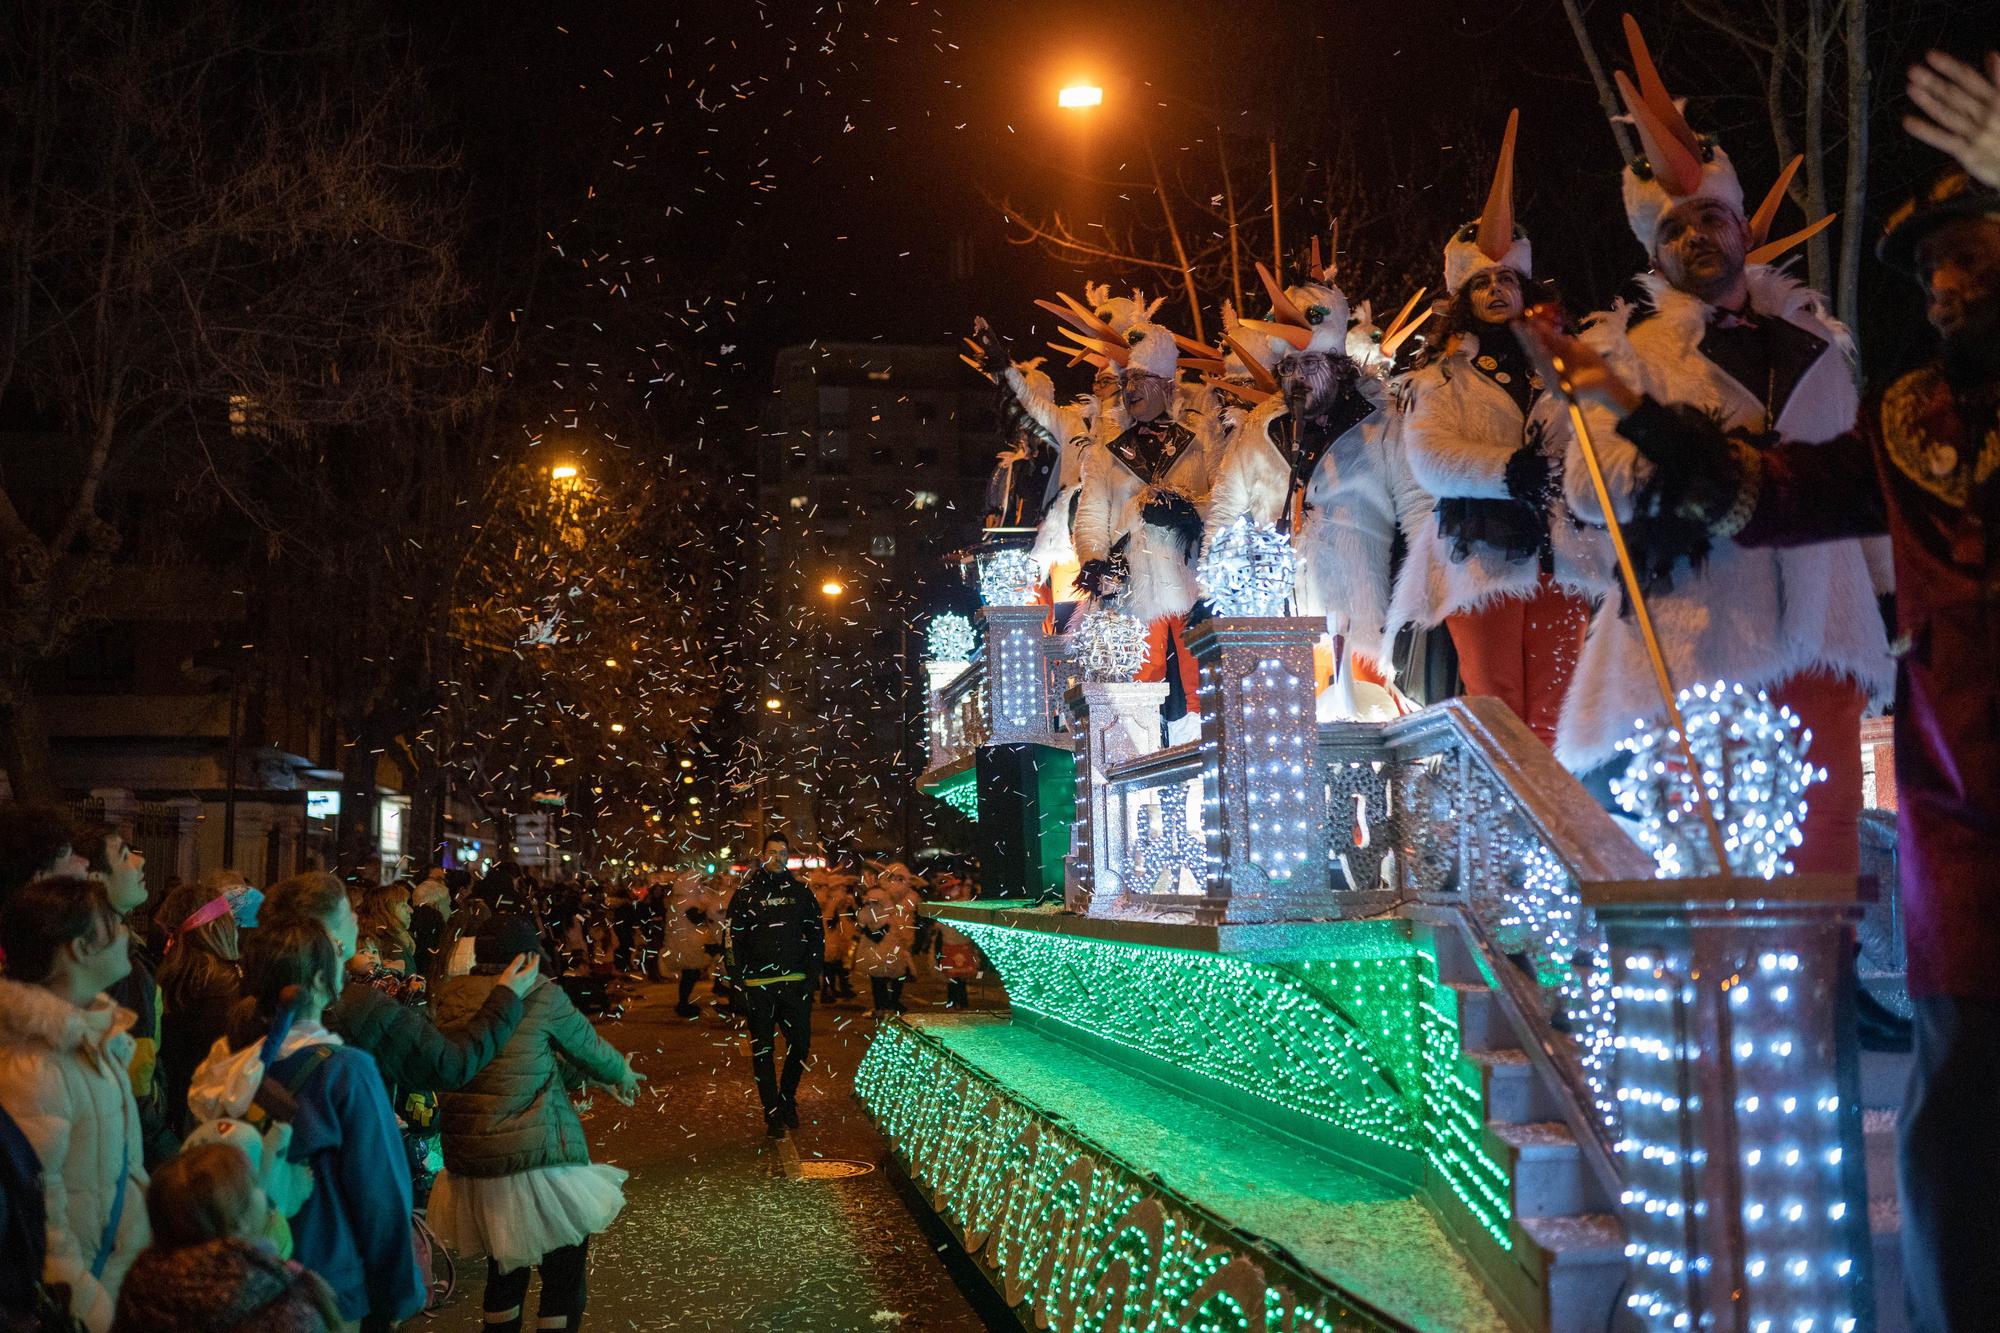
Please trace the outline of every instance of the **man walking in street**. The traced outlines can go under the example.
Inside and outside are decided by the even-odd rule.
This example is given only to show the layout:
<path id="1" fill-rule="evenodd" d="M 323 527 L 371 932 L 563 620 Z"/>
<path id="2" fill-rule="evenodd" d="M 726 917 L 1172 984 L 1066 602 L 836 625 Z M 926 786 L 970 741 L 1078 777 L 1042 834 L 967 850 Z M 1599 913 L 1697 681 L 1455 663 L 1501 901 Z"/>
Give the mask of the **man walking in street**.
<path id="1" fill-rule="evenodd" d="M 727 940 L 729 974 L 740 991 L 750 1031 L 753 1066 L 768 1136 L 776 1139 L 799 1126 L 795 1095 L 810 1048 L 812 1002 L 822 971 L 824 928 L 814 896 L 786 867 L 791 848 L 785 834 L 773 832 L 764 839 L 761 863 L 744 881 L 729 908 Z M 787 1045 L 781 1081 L 775 1070 L 775 1035 L 782 1029 Z"/>

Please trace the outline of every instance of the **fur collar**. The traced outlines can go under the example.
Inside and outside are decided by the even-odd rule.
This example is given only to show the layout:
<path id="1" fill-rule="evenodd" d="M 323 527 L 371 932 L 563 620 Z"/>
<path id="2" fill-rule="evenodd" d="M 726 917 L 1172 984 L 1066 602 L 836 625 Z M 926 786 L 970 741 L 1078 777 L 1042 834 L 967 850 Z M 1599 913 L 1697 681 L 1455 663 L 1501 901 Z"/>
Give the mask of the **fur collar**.
<path id="1" fill-rule="evenodd" d="M 41 986 L 0 978 L 0 1044 L 38 1044 L 56 1051 L 69 1052 L 87 1046 L 101 1049 L 106 1043 L 128 1031 L 137 1022 L 135 1012 L 117 1006 L 107 994 L 101 993 L 86 1007 L 78 1008 Z"/>
<path id="2" fill-rule="evenodd" d="M 1751 265 L 1745 271 L 1750 308 L 1762 316 L 1778 316 L 1829 339 L 1850 364 L 1856 356 L 1851 332 L 1831 315 L 1822 295 L 1784 270 L 1766 265 Z M 1679 338 L 1690 345 L 1698 344 L 1716 307 L 1670 285 L 1663 276 L 1649 271 L 1633 279 L 1640 294 L 1636 300 L 1621 296 L 1611 310 L 1588 318 L 1586 327 L 1606 324 L 1623 331 L 1647 319 L 1658 319 L 1674 329 Z"/>

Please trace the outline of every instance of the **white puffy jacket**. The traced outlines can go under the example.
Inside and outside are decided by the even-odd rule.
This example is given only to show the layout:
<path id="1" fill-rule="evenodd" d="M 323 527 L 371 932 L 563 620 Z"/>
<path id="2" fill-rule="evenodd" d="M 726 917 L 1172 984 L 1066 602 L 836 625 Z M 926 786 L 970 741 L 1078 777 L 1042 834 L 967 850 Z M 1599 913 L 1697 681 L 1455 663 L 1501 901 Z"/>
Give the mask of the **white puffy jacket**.
<path id="1" fill-rule="evenodd" d="M 134 1259 L 150 1240 L 140 1125 L 126 1067 L 135 1043 L 129 1032 L 136 1016 L 102 994 L 82 1009 L 41 987 L 0 979 L 0 1103 L 33 1145 L 42 1165 L 49 1242 L 43 1281 L 71 1288 L 70 1312 L 93 1333 L 105 1333 L 112 1323 L 118 1290 Z M 127 1180 L 112 1251 L 100 1276 L 93 1276 L 90 1268 L 111 1220 L 121 1170 Z"/>

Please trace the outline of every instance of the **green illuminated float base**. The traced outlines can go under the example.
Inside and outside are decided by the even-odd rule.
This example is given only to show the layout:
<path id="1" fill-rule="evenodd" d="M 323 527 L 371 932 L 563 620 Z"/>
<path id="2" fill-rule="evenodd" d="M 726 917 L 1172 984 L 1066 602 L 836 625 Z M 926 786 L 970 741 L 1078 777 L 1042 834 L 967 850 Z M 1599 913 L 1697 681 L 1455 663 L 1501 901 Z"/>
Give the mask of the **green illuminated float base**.
<path id="1" fill-rule="evenodd" d="M 980 816 L 977 775 L 973 760 L 969 757 L 958 764 L 926 777 L 919 790 L 953 808 L 969 820 L 977 822 Z"/>
<path id="2" fill-rule="evenodd" d="M 1502 1262 L 1514 1247 L 1507 1173 L 1486 1144 L 1480 1076 L 1461 1051 L 1454 991 L 1439 984 L 1434 954 L 1408 922 L 1384 920 L 1283 927 L 1183 927 L 1091 920 L 1017 904 L 948 904 L 936 910 L 978 943 L 1004 978 L 1013 1021 L 945 1020 L 884 1026 L 857 1076 L 857 1090 L 913 1178 L 1014 1305 L 1025 1301 L 1048 1328 L 1274 1330 L 1373 1327 L 1479 1330 L 1506 1327 L 1467 1260 Z M 1224 1301 L 1217 1285 L 1224 1273 L 1236 1294 Z"/>
<path id="3" fill-rule="evenodd" d="M 1506 1327 L 1425 1206 L 1407 1192 L 1305 1153 L 1287 1139 L 1246 1134 L 1240 1122 L 1202 1103 L 1113 1070 L 1050 1037 L 1005 1021 L 954 1016 L 900 1021 L 881 1028 L 857 1076 L 856 1089 L 890 1141 L 899 1164 L 1022 1319 L 1054 1329 L 1311 1333 L 1327 1330 L 1412 1328 L 1494 1333 Z"/>

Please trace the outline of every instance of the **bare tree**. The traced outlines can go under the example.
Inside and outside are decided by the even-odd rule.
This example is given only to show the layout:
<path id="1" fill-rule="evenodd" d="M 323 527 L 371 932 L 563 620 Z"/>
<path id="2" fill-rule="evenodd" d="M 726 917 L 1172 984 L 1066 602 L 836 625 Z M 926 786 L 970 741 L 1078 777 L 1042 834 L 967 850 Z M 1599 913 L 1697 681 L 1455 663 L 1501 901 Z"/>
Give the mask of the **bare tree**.
<path id="1" fill-rule="evenodd" d="M 456 318 L 466 296 L 451 250 L 457 230 L 441 187 L 453 160 L 423 142 L 420 90 L 407 64 L 332 20 L 293 10 L 280 19 L 239 0 L 200 0 L 167 8 L 135 0 L 19 0 L 0 19 L 0 128 L 8 145 L 0 162 L 0 397 L 37 445 L 10 451 L 0 472 L 0 756 L 18 793 L 45 796 L 50 786 L 32 673 L 70 641 L 108 580 L 122 539 L 106 489 L 164 439 L 223 434 L 226 422 L 274 443 L 448 409 L 463 389 L 455 372 L 479 361 L 482 338 Z"/>

